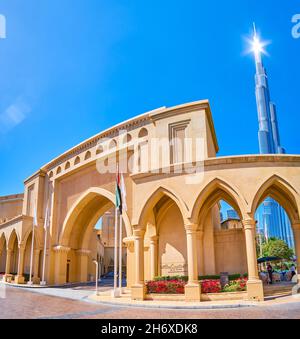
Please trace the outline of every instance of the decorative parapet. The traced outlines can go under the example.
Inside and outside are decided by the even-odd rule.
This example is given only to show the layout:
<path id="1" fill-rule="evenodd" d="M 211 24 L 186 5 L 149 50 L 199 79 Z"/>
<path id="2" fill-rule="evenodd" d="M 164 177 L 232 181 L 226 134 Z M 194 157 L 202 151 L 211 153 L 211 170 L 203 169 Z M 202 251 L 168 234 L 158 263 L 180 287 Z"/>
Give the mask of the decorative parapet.
<path id="1" fill-rule="evenodd" d="M 21 221 L 30 220 L 30 219 L 32 220 L 33 218 L 29 216 L 24 215 L 21 215 L 17 216 L 5 221 L 6 222 L 0 223 L 0 228 L 4 228 L 20 222 Z"/>
<path id="2" fill-rule="evenodd" d="M 91 149 L 96 146 L 102 139 L 110 138 L 114 138 L 119 135 L 119 132 L 123 130 L 130 131 L 144 126 L 151 123 L 151 119 L 150 118 L 149 113 L 145 113 L 136 117 L 114 126 L 88 139 L 59 156 L 44 166 L 40 169 L 47 172 L 62 164 L 66 161 L 86 151 Z"/>
<path id="3" fill-rule="evenodd" d="M 24 195 L 22 192 L 21 194 L 17 194 L 2 196 L 0 196 L 0 203 L 7 202 L 15 201 L 19 201 L 24 199 Z"/>

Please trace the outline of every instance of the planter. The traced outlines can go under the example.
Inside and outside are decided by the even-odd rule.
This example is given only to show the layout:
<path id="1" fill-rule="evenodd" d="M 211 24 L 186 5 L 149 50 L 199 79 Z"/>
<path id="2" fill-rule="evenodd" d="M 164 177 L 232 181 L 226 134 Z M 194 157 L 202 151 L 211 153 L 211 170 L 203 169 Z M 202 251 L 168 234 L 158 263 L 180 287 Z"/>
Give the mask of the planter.
<path id="1" fill-rule="evenodd" d="M 202 293 L 201 296 L 201 301 L 219 301 L 240 300 L 247 300 L 248 295 L 246 291 L 242 291 L 244 292 L 232 292 L 210 293 Z M 146 300 L 157 301 L 185 301 L 185 295 L 183 294 L 157 294 L 151 293 L 153 294 L 146 294 Z"/>
<path id="2" fill-rule="evenodd" d="M 231 292 L 211 293 L 205 293 L 201 294 L 201 301 L 216 301 L 235 300 L 247 300 L 248 295 L 246 291 L 241 291 L 243 292 Z"/>
<path id="3" fill-rule="evenodd" d="M 152 293 L 150 294 L 146 294 L 146 300 L 148 300 L 155 301 L 153 300 L 162 301 L 185 301 L 185 295 L 183 294 L 156 294 Z"/>

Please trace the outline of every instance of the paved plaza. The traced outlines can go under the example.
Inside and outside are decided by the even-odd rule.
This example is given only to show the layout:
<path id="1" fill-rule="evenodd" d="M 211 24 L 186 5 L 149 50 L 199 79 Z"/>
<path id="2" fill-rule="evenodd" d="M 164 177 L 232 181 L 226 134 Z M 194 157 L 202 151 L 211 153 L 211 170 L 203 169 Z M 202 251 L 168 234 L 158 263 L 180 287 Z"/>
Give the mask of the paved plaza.
<path id="1" fill-rule="evenodd" d="M 5 294 L 4 296 L 2 284 L 2 293 L 0 301 L 0 318 L 5 319 L 16 318 L 31 319 L 29 318 L 42 319 L 46 318 L 59 319 L 82 319 L 86 318 L 105 319 L 215 319 L 238 319 L 257 318 L 270 319 L 274 318 L 279 319 L 287 318 L 300 319 L 300 299 L 289 297 L 280 298 L 257 305 L 233 308 L 203 309 L 170 309 L 133 307 L 121 305 L 111 305 L 92 302 L 89 298 L 94 292 L 94 286 L 77 286 L 62 288 L 56 288 L 32 289 L 9 286 L 5 285 Z M 109 290 L 111 287 L 109 283 L 102 283 L 100 287 L 101 292 Z"/>

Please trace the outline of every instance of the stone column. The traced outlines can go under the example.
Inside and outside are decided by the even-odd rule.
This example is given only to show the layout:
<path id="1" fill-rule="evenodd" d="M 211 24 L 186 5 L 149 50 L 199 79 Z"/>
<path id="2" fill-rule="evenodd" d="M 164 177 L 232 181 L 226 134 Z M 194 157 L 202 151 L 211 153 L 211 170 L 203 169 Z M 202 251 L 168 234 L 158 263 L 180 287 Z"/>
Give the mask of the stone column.
<path id="1" fill-rule="evenodd" d="M 6 262 L 5 275 L 9 275 L 10 273 L 11 264 L 12 250 L 8 248 L 7 250 L 6 257 Z"/>
<path id="2" fill-rule="evenodd" d="M 204 256 L 203 241 L 204 231 L 202 230 L 198 230 L 197 233 L 197 248 L 198 266 L 198 275 L 204 275 Z"/>
<path id="3" fill-rule="evenodd" d="M 76 250 L 77 260 L 79 270 L 78 273 L 78 281 L 81 282 L 87 282 L 88 280 L 88 261 L 90 253 L 90 250 L 82 249 L 78 249 L 80 250 Z M 96 280 L 96 275 L 95 278 Z"/>
<path id="4" fill-rule="evenodd" d="M 198 224 L 187 224 L 185 226 L 187 242 L 188 269 L 188 283 L 185 288 L 185 297 L 186 301 L 200 301 L 201 297 L 201 290 L 200 283 L 198 279 L 197 244 L 197 230 Z"/>
<path id="5" fill-rule="evenodd" d="M 55 253 L 55 284 L 62 284 L 66 283 L 66 277 L 67 259 L 67 255 L 70 249 L 69 247 L 58 245 L 60 246 L 55 246 L 53 249 Z"/>
<path id="6" fill-rule="evenodd" d="M 150 268 L 151 280 L 152 280 L 158 275 L 157 268 L 157 254 L 158 238 L 157 236 L 154 236 L 150 237 Z"/>
<path id="7" fill-rule="evenodd" d="M 297 276 L 298 285 L 300 282 L 300 221 L 298 222 L 293 224 L 292 227 L 294 238 L 296 256 Z"/>
<path id="8" fill-rule="evenodd" d="M 134 284 L 131 289 L 131 298 L 134 300 L 143 300 L 145 299 L 146 289 L 144 283 L 144 237 L 145 231 L 142 229 L 136 229 L 133 231 L 134 237 L 134 242 L 135 264 L 135 275 Z"/>
<path id="9" fill-rule="evenodd" d="M 24 284 L 25 280 L 23 275 L 24 265 L 25 245 L 19 245 L 19 249 L 18 266 L 17 274 L 14 279 L 16 284 Z"/>
<path id="10" fill-rule="evenodd" d="M 256 224 L 255 220 L 251 219 L 246 219 L 248 220 L 243 220 L 244 230 L 245 234 L 246 250 L 248 270 L 248 281 L 247 285 L 248 299 L 251 300 L 264 301 L 264 294 L 262 281 L 258 278 L 257 256 L 256 251 L 256 242 L 255 238 L 256 234 Z"/>
<path id="11" fill-rule="evenodd" d="M 40 284 L 39 269 L 39 268 L 40 251 L 41 251 L 40 249 L 36 249 L 34 250 L 33 271 L 33 283 L 36 284 Z"/>

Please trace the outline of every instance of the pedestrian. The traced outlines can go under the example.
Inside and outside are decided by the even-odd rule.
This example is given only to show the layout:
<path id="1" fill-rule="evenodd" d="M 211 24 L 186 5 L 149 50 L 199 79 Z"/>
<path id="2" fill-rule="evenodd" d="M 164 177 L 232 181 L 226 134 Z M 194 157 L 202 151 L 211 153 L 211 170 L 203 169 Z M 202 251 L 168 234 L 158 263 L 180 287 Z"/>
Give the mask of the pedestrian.
<path id="1" fill-rule="evenodd" d="M 273 283 L 273 279 L 272 275 L 273 273 L 273 269 L 270 263 L 267 264 L 267 269 L 269 277 L 269 284 L 272 284 Z"/>
<path id="2" fill-rule="evenodd" d="M 291 268 L 290 266 L 291 276 L 291 280 L 292 280 L 294 275 L 296 275 L 296 269 L 294 264 L 292 264 Z"/>

